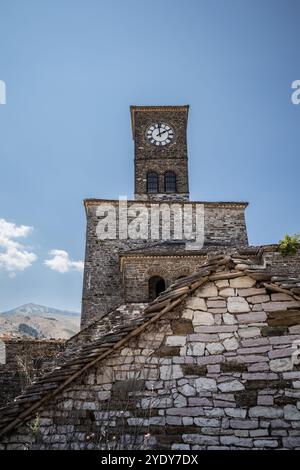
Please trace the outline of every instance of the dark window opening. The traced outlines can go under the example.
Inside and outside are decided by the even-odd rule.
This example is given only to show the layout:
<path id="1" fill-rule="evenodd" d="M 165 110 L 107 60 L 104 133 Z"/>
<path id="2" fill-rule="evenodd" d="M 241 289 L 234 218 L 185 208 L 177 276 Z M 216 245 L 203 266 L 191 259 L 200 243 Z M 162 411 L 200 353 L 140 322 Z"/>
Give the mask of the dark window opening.
<path id="1" fill-rule="evenodd" d="M 149 279 L 149 300 L 151 301 L 155 299 L 158 295 L 166 289 L 166 285 L 164 280 L 162 277 L 158 276 L 154 276 Z"/>
<path id="2" fill-rule="evenodd" d="M 165 182 L 165 192 L 168 193 L 175 193 L 176 191 L 176 175 L 175 173 L 171 171 L 167 171 L 165 174 L 164 180 Z"/>
<path id="3" fill-rule="evenodd" d="M 157 193 L 158 191 L 158 175 L 154 172 L 149 172 L 147 175 L 147 192 L 150 193 Z"/>

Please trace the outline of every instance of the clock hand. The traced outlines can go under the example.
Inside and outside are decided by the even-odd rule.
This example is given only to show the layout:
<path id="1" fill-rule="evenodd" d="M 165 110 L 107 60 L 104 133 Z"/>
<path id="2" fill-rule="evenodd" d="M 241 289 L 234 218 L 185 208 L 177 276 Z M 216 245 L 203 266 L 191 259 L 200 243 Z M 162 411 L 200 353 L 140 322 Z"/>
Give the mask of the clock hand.
<path id="1" fill-rule="evenodd" d="M 163 134 L 169 131 L 165 130 L 162 130 L 158 135 L 159 135 L 159 137 Z"/>

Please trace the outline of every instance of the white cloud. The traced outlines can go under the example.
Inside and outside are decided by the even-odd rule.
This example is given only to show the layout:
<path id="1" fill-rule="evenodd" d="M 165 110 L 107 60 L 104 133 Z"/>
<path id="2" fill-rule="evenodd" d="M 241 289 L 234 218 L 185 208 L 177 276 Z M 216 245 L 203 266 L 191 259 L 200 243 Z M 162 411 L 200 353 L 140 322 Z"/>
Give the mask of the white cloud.
<path id="1" fill-rule="evenodd" d="M 32 264 L 37 258 L 36 254 L 30 251 L 28 247 L 15 240 L 17 238 L 25 238 L 32 232 L 33 228 L 29 226 L 22 225 L 18 226 L 13 223 L 8 222 L 4 219 L 0 219 L 0 269 L 8 272 L 10 277 L 14 277 L 17 271 L 23 271 L 32 265 Z"/>
<path id="2" fill-rule="evenodd" d="M 53 270 L 62 273 L 66 273 L 70 271 L 77 271 L 82 272 L 84 267 L 83 261 L 75 261 L 71 260 L 69 254 L 64 250 L 52 250 L 48 253 L 53 258 L 44 261 L 44 264 Z"/>

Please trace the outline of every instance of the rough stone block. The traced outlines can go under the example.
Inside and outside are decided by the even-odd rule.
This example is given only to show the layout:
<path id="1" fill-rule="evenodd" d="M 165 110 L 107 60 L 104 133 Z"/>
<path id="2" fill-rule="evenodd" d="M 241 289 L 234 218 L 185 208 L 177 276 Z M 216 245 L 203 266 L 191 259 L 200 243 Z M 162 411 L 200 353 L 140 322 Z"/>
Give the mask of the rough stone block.
<path id="1" fill-rule="evenodd" d="M 169 346 L 184 346 L 186 343 L 186 336 L 179 336 L 175 335 L 173 336 L 168 336 L 166 339 L 166 345 Z"/>
<path id="2" fill-rule="evenodd" d="M 234 297 L 235 295 L 235 290 L 232 288 L 228 287 L 223 289 L 222 288 L 219 292 L 219 295 L 223 297 Z"/>
<path id="3" fill-rule="evenodd" d="M 246 328 L 240 329 L 239 328 L 238 333 L 241 338 L 248 338 L 255 337 L 260 335 L 260 329 L 256 327 L 250 327 Z"/>
<path id="4" fill-rule="evenodd" d="M 269 302 L 270 300 L 270 299 L 269 295 L 257 295 L 253 296 L 247 297 L 247 301 L 252 304 L 256 304 L 260 303 Z"/>
<path id="5" fill-rule="evenodd" d="M 230 279 L 230 287 L 241 289 L 242 288 L 249 288 L 253 287 L 256 283 L 256 280 L 248 276 L 243 276 L 232 279 Z"/>
<path id="6" fill-rule="evenodd" d="M 274 439 L 261 439 L 257 440 L 254 440 L 254 446 L 258 448 L 274 448 L 278 447 L 278 441 Z"/>
<path id="7" fill-rule="evenodd" d="M 240 297 L 228 297 L 227 301 L 227 305 L 229 313 L 245 313 L 250 311 L 250 308 L 247 301 L 244 298 Z"/>
<path id="8" fill-rule="evenodd" d="M 258 406 L 256 407 L 250 408 L 249 412 L 249 416 L 251 417 L 258 418 L 279 418 L 283 417 L 283 410 L 279 408 L 270 407 Z"/>
<path id="9" fill-rule="evenodd" d="M 243 390 L 245 388 L 243 384 L 237 380 L 231 380 L 233 381 L 223 382 L 218 384 L 218 388 L 223 392 L 233 392 Z"/>
<path id="10" fill-rule="evenodd" d="M 223 316 L 223 322 L 227 325 L 232 325 L 237 323 L 237 320 L 234 315 L 228 313 L 224 313 Z"/>
<path id="11" fill-rule="evenodd" d="M 202 356 L 204 355 L 205 347 L 205 343 L 197 342 L 189 342 L 185 348 L 182 348 L 181 355 L 196 356 Z"/>
<path id="12" fill-rule="evenodd" d="M 208 378 L 199 378 L 195 380 L 195 386 L 198 392 L 205 391 L 217 391 L 217 387 L 216 380 Z"/>
<path id="13" fill-rule="evenodd" d="M 199 426 L 204 427 L 202 426 L 209 427 L 220 427 L 220 420 L 216 419 L 202 418 L 194 418 L 194 422 L 196 426 Z"/>
<path id="14" fill-rule="evenodd" d="M 187 397 L 194 396 L 196 395 L 196 390 L 193 386 L 189 384 L 185 384 L 178 389 L 183 395 Z"/>
<path id="15" fill-rule="evenodd" d="M 205 446 L 209 445 L 213 445 L 217 446 L 219 443 L 219 438 L 214 436 L 205 436 L 197 434 L 183 434 L 182 436 L 182 440 L 186 443 L 193 444 L 197 444 Z"/>
<path id="16" fill-rule="evenodd" d="M 224 347 L 222 344 L 223 343 L 219 343 L 215 342 L 216 343 L 208 343 L 206 346 L 207 351 L 211 354 L 219 354 L 223 352 L 225 348 Z"/>
<path id="17" fill-rule="evenodd" d="M 288 371 L 293 369 L 293 363 L 291 358 L 289 357 L 284 357 L 286 358 L 282 358 L 271 360 L 269 363 L 270 370 L 274 372 L 283 372 Z"/>
<path id="18" fill-rule="evenodd" d="M 180 365 L 167 365 L 165 366 L 161 366 L 160 369 L 160 376 L 161 380 L 166 380 L 175 379 L 183 377 L 183 374 L 182 369 Z"/>
<path id="19" fill-rule="evenodd" d="M 193 326 L 206 325 L 212 325 L 215 323 L 213 314 L 206 312 L 195 311 L 194 313 L 193 320 L 192 319 Z"/>
<path id="20" fill-rule="evenodd" d="M 234 418 L 245 418 L 247 413 L 247 411 L 246 409 L 230 408 L 225 408 L 225 412 L 227 416 Z"/>
<path id="21" fill-rule="evenodd" d="M 187 301 L 187 308 L 194 310 L 207 311 L 207 308 L 205 300 L 201 298 L 194 296 Z"/>
<path id="22" fill-rule="evenodd" d="M 295 405 L 286 405 L 284 408 L 284 418 L 291 421 L 296 420 L 296 421 L 300 420 L 300 412 Z"/>
<path id="23" fill-rule="evenodd" d="M 239 345 L 239 343 L 235 337 L 233 337 L 231 338 L 225 339 L 223 343 L 224 347 L 225 347 L 226 351 L 234 351 L 238 349 Z"/>
<path id="24" fill-rule="evenodd" d="M 248 419 L 231 419 L 230 422 L 230 427 L 234 429 L 247 429 L 245 430 L 256 429 L 258 426 L 258 420 L 256 419 L 252 420 Z"/>
<path id="25" fill-rule="evenodd" d="M 267 316 L 265 312 L 256 312 L 258 313 L 250 312 L 252 313 L 244 314 L 240 314 L 238 317 L 239 324 L 240 323 L 249 323 L 264 322 L 267 320 Z"/>
<path id="26" fill-rule="evenodd" d="M 206 283 L 205 285 L 199 288 L 196 292 L 197 297 L 207 298 L 212 297 L 214 297 L 218 296 L 218 290 L 214 283 Z"/>

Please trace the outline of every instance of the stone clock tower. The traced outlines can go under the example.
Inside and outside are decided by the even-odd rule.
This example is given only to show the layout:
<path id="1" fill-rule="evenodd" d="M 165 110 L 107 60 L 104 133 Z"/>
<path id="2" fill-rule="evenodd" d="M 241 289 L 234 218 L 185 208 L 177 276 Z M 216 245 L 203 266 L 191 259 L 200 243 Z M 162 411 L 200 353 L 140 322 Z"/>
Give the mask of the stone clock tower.
<path id="1" fill-rule="evenodd" d="M 211 202 L 189 201 L 187 144 L 187 126 L 189 106 L 130 106 L 134 145 L 135 200 L 127 200 L 127 209 L 131 211 L 127 223 L 132 224 L 132 213 L 139 217 L 141 213 L 151 215 L 153 210 L 159 213 L 158 232 L 154 236 L 149 222 L 149 231 L 141 232 L 141 237 L 131 237 L 129 232 L 119 237 L 120 221 L 124 222 L 124 212 L 120 213 L 120 201 L 116 199 L 85 199 L 85 205 L 87 220 L 87 230 L 82 308 L 82 329 L 109 312 L 122 306 L 121 310 L 115 311 L 118 319 L 124 310 L 133 309 L 133 315 L 140 304 L 147 303 L 180 277 L 193 274 L 206 258 L 208 251 L 217 252 L 233 247 L 248 245 L 244 213 L 247 203 L 241 202 Z M 171 220 L 175 211 L 180 209 L 183 214 L 186 208 L 195 208 L 195 203 L 204 206 L 204 249 L 187 249 L 186 240 L 175 235 L 174 230 L 175 225 L 171 221 L 169 237 L 162 236 L 163 212 L 167 213 L 169 207 Z M 108 213 L 116 223 L 116 232 L 107 232 L 107 236 L 99 237 L 99 228 Z M 196 231 L 195 218 L 193 227 Z"/>
<path id="2" fill-rule="evenodd" d="M 189 106 L 131 106 L 131 115 L 133 135 L 135 150 L 135 198 L 141 200 L 179 200 L 183 201 L 189 199 L 188 171 L 187 144 L 187 123 Z"/>

